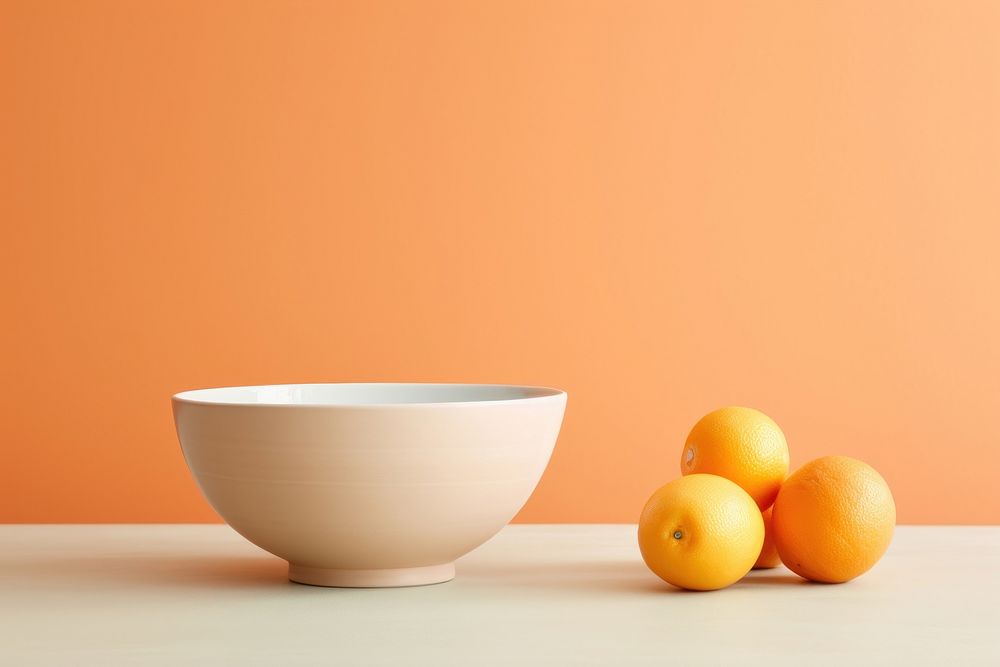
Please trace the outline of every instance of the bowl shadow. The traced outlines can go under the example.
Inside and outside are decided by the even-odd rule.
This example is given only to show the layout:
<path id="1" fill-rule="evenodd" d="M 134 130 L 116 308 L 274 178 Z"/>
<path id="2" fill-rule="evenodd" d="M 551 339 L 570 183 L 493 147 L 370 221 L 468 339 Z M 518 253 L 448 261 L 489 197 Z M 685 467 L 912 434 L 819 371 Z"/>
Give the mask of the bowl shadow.
<path id="1" fill-rule="evenodd" d="M 131 586 L 176 588 L 321 591 L 326 590 L 358 590 L 307 586 L 288 581 L 288 564 L 280 558 L 266 554 L 231 555 L 205 554 L 123 554 L 89 557 L 53 557 L 7 564 L 8 574 L 58 585 L 83 581 L 92 586 Z M 474 588 L 501 585 L 506 588 L 540 590 L 566 593 L 581 592 L 624 593 L 650 595 L 696 595 L 701 592 L 678 589 L 668 584 L 649 571 L 640 559 L 583 560 L 519 562 L 512 560 L 471 562 L 464 566 L 460 558 L 456 578 L 451 585 Z M 795 575 L 784 568 L 752 571 L 734 587 L 785 586 L 803 586 L 816 585 Z"/>
<path id="2" fill-rule="evenodd" d="M 137 585 L 170 588 L 184 587 L 257 589 L 295 586 L 287 578 L 287 565 L 283 560 L 269 556 L 224 556 L 207 554 L 203 556 L 179 555 L 121 555 L 84 558 L 46 558 L 18 564 L 10 570 L 31 579 L 57 584 L 71 579 L 75 582 L 84 581 L 90 585 L 119 586 Z"/>

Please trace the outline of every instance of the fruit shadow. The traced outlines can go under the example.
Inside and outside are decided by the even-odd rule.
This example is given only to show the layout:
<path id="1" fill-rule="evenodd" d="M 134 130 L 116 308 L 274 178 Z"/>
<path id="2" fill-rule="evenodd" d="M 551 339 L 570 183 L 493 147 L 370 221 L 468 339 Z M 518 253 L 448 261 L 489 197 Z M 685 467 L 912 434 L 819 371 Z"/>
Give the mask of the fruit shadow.
<path id="1" fill-rule="evenodd" d="M 550 590 L 556 592 L 583 592 L 624 593 L 648 595 L 705 595 L 712 592 L 683 590 L 670 585 L 651 573 L 640 560 L 610 560 L 606 561 L 591 561 L 532 563 L 519 564 L 508 562 L 501 565 L 477 566 L 474 571 L 463 572 L 459 561 L 458 581 L 471 584 L 503 582 L 505 587 Z M 782 568 L 755 570 L 734 585 L 735 588 L 815 585 Z"/>
<path id="2" fill-rule="evenodd" d="M 550 590 L 556 592 L 629 592 L 645 594 L 661 594 L 665 592 L 685 593 L 667 585 L 647 570 L 641 561 L 623 560 L 586 561 L 531 563 L 506 562 L 501 564 L 479 564 L 464 571 L 460 560 L 456 580 L 464 585 L 495 585 L 498 581 L 506 588 L 540 590 Z"/>
<path id="3" fill-rule="evenodd" d="M 809 581 L 800 577 L 783 567 L 777 567 L 760 570 L 753 570 L 735 585 L 748 587 L 759 586 L 811 586 L 820 585 L 813 582 Z"/>

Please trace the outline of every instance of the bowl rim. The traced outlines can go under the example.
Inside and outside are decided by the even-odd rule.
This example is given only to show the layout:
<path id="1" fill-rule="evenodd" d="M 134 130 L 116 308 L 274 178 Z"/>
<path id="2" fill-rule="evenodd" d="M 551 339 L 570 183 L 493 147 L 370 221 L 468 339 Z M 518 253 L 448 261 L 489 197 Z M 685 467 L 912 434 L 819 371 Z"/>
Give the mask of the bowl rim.
<path id="1" fill-rule="evenodd" d="M 173 394 L 171 400 L 175 404 L 227 407 L 256 408 L 260 407 L 290 409 L 354 409 L 417 408 L 486 405 L 497 405 L 557 399 L 565 399 L 567 392 L 557 388 L 537 385 L 478 383 L 416 382 L 315 382 L 311 383 L 288 383 L 208 387 L 186 390 Z M 288 403 L 272 402 L 253 402 L 213 399 L 198 395 L 236 389 L 261 389 L 303 387 L 322 387 L 326 386 L 349 387 L 353 386 L 376 387 L 435 387 L 519 390 L 533 395 L 502 399 L 489 399 L 458 401 L 373 402 Z"/>

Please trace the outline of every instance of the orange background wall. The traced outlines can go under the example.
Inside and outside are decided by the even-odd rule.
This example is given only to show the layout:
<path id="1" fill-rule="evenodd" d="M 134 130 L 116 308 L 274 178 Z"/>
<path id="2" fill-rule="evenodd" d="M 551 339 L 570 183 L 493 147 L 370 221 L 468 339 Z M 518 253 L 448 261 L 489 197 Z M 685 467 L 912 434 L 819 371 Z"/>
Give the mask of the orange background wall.
<path id="1" fill-rule="evenodd" d="M 795 466 L 826 452 L 858 456 L 882 471 L 895 492 L 901 522 L 1000 523 L 1000 2 L 564 2 L 0 1 L 0 184 L 2 329 L 0 522 L 215 521 L 185 469 L 173 431 L 169 395 L 202 386 L 303 381 L 469 381 L 552 384 L 572 394 L 565 424 L 552 464 L 520 521 L 634 522 L 647 494 L 676 474 L 686 430 L 706 411 L 725 404 L 756 405 L 784 426 Z"/>

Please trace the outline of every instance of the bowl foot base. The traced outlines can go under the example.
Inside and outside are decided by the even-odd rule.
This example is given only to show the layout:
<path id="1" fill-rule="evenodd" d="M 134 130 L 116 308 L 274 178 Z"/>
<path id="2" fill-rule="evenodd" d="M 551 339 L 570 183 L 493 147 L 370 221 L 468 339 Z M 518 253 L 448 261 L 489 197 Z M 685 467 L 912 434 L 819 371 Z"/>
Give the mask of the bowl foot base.
<path id="1" fill-rule="evenodd" d="M 455 577 L 455 566 L 453 562 L 444 564 L 410 568 L 384 569 L 330 569 L 301 566 L 293 564 L 289 564 L 289 579 L 294 582 L 316 586 L 335 587 L 368 588 L 416 586 L 447 582 Z"/>

